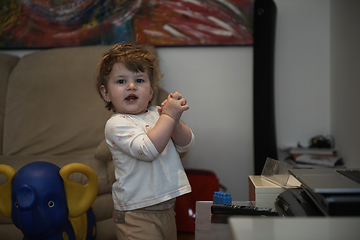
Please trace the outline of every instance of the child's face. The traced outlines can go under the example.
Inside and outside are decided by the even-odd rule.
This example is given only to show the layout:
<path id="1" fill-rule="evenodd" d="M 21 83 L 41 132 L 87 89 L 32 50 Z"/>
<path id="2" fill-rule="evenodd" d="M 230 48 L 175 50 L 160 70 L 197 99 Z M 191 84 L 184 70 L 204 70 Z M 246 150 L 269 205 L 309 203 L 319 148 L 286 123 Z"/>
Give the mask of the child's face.
<path id="1" fill-rule="evenodd" d="M 149 102 L 153 96 L 153 92 L 150 81 L 148 76 L 147 71 L 143 72 L 132 72 L 121 63 L 115 63 L 108 77 L 107 87 L 102 86 L 100 90 L 104 99 L 109 102 L 113 104 L 116 113 L 129 114 L 140 114 L 145 112 L 147 108 Z"/>

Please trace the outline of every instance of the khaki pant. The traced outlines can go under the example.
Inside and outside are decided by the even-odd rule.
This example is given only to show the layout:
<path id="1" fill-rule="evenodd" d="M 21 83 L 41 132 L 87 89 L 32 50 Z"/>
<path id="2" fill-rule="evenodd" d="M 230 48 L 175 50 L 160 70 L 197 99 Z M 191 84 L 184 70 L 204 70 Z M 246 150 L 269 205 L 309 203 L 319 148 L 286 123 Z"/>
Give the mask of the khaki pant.
<path id="1" fill-rule="evenodd" d="M 148 210 L 139 209 L 126 212 L 115 210 L 113 216 L 115 228 L 116 235 L 118 240 L 177 240 L 177 234 L 175 218 L 175 213 L 172 207 L 170 209 L 158 211 Z"/>

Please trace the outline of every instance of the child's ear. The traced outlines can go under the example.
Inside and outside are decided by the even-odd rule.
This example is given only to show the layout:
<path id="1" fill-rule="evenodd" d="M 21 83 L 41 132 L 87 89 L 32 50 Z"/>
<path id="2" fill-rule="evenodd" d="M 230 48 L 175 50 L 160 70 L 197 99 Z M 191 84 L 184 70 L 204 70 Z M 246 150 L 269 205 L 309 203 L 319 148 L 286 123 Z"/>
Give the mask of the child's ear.
<path id="1" fill-rule="evenodd" d="M 103 85 L 101 85 L 100 88 L 100 92 L 103 98 L 106 102 L 110 102 L 111 101 L 108 94 L 108 91 L 107 91 L 105 86 Z"/>

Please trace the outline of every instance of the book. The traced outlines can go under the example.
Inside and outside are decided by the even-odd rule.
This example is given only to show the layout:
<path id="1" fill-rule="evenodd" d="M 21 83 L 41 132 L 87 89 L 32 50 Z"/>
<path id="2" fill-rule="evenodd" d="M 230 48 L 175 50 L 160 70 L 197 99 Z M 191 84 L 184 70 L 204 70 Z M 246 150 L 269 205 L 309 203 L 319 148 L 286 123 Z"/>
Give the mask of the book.
<path id="1" fill-rule="evenodd" d="M 324 168 L 324 166 L 309 164 L 295 162 L 294 160 L 290 159 L 286 159 L 285 162 L 292 165 L 296 168 L 305 169 L 322 168 Z"/>
<path id="2" fill-rule="evenodd" d="M 310 154 L 327 155 L 334 155 L 336 154 L 336 150 L 333 148 L 290 148 L 290 153 L 293 154 Z"/>
<path id="3" fill-rule="evenodd" d="M 290 148 L 290 150 L 289 151 L 292 156 L 293 159 L 295 159 L 300 156 L 304 154 L 309 155 L 324 156 L 331 157 L 335 157 L 336 155 L 336 150 L 332 148 Z"/>
<path id="4" fill-rule="evenodd" d="M 296 158 L 295 157 L 295 162 L 299 163 L 316 165 L 320 166 L 329 167 L 333 167 L 341 163 L 342 157 L 322 156 L 313 155 L 303 154 Z"/>

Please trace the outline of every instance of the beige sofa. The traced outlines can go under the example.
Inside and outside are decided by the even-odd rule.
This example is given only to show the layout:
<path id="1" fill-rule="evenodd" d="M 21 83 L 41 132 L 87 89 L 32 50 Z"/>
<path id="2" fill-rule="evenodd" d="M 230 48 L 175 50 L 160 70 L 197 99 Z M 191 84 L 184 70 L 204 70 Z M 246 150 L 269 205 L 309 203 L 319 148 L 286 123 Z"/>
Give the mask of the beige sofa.
<path id="1" fill-rule="evenodd" d="M 114 181 L 114 167 L 111 161 L 111 156 L 106 144 L 104 144 L 104 126 L 106 121 L 112 113 L 106 110 L 104 102 L 99 97 L 95 88 L 95 81 L 96 67 L 102 56 L 111 46 L 91 46 L 85 47 L 62 48 L 43 50 L 27 55 L 21 58 L 0 53 L 0 164 L 6 164 L 11 166 L 17 171 L 23 166 L 34 161 L 48 161 L 61 167 L 74 162 L 86 164 L 94 170 L 97 175 L 99 186 L 98 195 L 93 205 L 93 209 L 97 222 L 97 240 L 115 239 L 112 221 L 112 215 L 113 207 L 111 195 L 111 186 Z M 11 220 L 0 215 L 0 239 L 22 239 L 22 233 L 13 225 Z M 152 103 L 157 104 L 165 98 L 167 94 L 159 88 Z M 72 174 L 69 179 L 82 183 L 86 183 L 86 177 L 80 174 Z M 7 181 L 5 175 L 0 175 L 0 185 Z"/>

